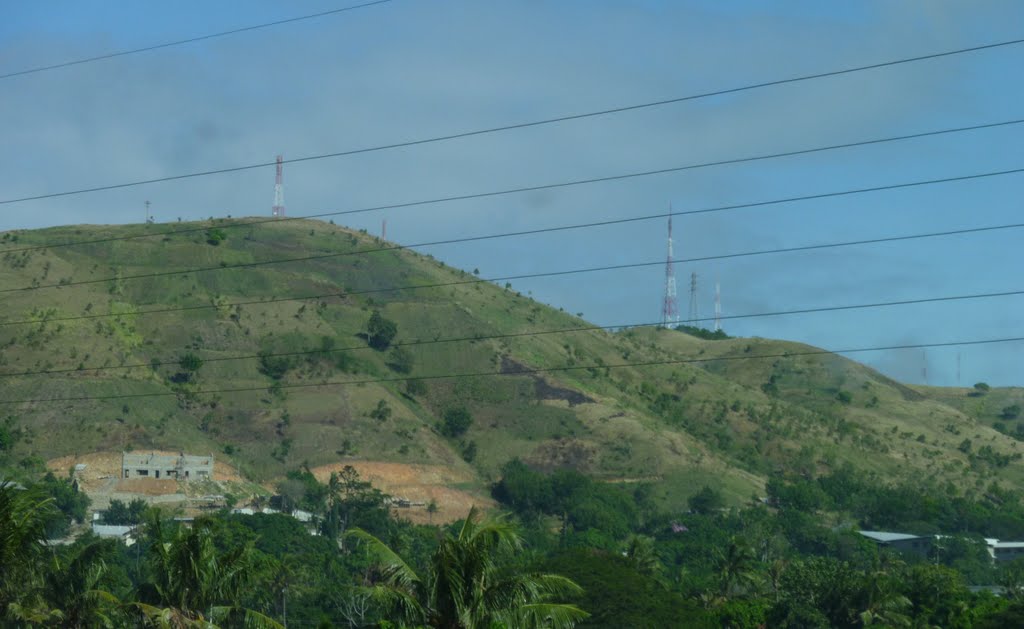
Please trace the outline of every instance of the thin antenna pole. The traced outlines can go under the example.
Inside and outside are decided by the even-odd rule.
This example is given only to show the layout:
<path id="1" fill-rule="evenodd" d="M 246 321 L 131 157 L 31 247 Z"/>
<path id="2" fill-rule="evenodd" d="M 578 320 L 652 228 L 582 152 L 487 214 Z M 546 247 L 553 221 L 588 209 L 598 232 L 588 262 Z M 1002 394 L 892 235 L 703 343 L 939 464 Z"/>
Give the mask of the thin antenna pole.
<path id="1" fill-rule="evenodd" d="M 672 206 L 670 202 L 668 222 L 667 257 L 665 272 L 665 290 L 662 303 L 662 327 L 668 328 L 679 323 L 677 288 L 674 270 L 672 226 Z"/>
<path id="2" fill-rule="evenodd" d="M 692 272 L 691 275 L 690 287 L 689 318 L 689 324 L 695 326 L 699 325 L 699 312 L 697 299 L 698 279 L 697 272 Z"/>
<path id="3" fill-rule="evenodd" d="M 386 218 L 382 220 L 381 236 L 382 240 L 387 240 L 387 220 Z"/>
<path id="4" fill-rule="evenodd" d="M 153 222 L 150 212 L 150 206 L 151 204 L 149 200 L 145 200 L 145 222 L 148 224 Z"/>
<path id="5" fill-rule="evenodd" d="M 274 204 L 272 208 L 272 215 L 275 217 L 283 217 L 285 213 L 283 186 L 283 155 L 276 155 L 276 175 L 274 193 Z"/>

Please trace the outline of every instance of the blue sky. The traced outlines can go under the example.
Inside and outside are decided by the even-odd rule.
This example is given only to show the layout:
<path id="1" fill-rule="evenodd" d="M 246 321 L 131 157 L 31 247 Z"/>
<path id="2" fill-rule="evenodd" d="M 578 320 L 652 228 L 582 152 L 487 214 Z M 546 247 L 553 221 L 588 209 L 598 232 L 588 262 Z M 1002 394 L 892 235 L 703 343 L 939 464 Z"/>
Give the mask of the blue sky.
<path id="1" fill-rule="evenodd" d="M 1012 1 L 684 2 L 396 0 L 386 5 L 219 39 L 0 81 L 0 198 L 10 198 L 254 162 L 362 147 L 673 97 L 1024 37 L 1024 4 Z M 285 167 L 289 214 L 298 215 L 638 171 L 1024 117 L 1024 44 L 953 57 L 521 131 Z M 545 192 L 360 215 L 344 223 L 376 232 L 387 217 L 389 237 L 401 244 L 655 213 L 763 200 L 1024 167 L 1024 125 Z M 699 273 L 701 314 L 711 314 L 714 277 L 721 278 L 725 314 L 1024 289 L 1024 229 L 680 266 L 681 310 L 687 312 L 686 277 Z M 677 218 L 676 257 L 699 256 L 1020 222 L 1024 174 L 998 178 Z M 0 23 L 0 73 L 345 6 L 338 2 L 157 3 L 70 1 L 9 4 Z M 997 299 L 727 322 L 729 333 L 797 340 L 828 348 L 936 342 L 1024 335 L 1021 296 Z M 228 215 L 270 215 L 274 169 L 0 206 L 0 229 L 140 221 L 148 198 L 158 221 Z M 656 260 L 665 256 L 663 221 L 428 249 L 446 262 L 494 276 Z M 515 287 L 605 326 L 658 320 L 663 269 L 651 268 L 516 282 Z M 923 359 L 932 384 L 956 384 L 956 349 L 859 354 L 855 357 L 907 382 L 920 382 Z M 1020 344 L 962 348 L 962 384 L 1024 385 Z"/>

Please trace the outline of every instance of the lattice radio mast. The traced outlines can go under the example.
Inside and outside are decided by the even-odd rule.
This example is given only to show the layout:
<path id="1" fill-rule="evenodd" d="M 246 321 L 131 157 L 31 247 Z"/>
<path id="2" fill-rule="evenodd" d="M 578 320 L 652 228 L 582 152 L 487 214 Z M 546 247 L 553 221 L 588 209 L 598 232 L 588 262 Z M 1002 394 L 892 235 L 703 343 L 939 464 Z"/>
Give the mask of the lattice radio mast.
<path id="1" fill-rule="evenodd" d="M 692 272 L 690 282 L 690 295 L 688 317 L 689 325 L 697 326 L 699 318 L 697 295 L 698 282 L 696 272 Z"/>
<path id="2" fill-rule="evenodd" d="M 276 160 L 276 176 L 274 192 L 274 204 L 272 208 L 272 215 L 275 217 L 283 217 L 285 213 L 283 186 L 283 155 L 277 155 Z"/>
<path id="3" fill-rule="evenodd" d="M 670 211 L 668 221 L 667 256 L 665 271 L 665 290 L 662 307 L 662 327 L 668 327 L 679 324 L 677 289 L 674 270 L 673 251 L 672 224 L 672 207 L 670 203 Z"/>

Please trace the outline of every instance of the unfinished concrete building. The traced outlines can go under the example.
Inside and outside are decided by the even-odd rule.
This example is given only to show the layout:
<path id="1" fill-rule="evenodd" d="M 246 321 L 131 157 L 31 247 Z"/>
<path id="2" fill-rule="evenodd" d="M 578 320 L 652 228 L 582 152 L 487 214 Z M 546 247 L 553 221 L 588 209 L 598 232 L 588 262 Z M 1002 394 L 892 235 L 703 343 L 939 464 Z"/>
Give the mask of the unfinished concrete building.
<path id="1" fill-rule="evenodd" d="M 122 478 L 127 479 L 141 478 L 187 480 L 201 480 L 213 478 L 214 459 L 212 455 L 206 456 L 187 455 L 183 453 L 176 455 L 172 455 L 149 453 L 122 453 Z"/>

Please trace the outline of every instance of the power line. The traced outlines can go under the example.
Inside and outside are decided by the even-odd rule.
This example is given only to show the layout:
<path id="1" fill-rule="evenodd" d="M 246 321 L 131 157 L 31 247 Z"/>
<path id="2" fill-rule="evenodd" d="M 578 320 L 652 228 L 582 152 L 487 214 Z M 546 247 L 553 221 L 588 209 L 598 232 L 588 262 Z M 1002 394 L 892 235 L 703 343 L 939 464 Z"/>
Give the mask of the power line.
<path id="1" fill-rule="evenodd" d="M 341 252 L 235 264 L 223 264 L 213 267 L 201 267 L 183 270 L 154 272 L 127 276 L 120 276 L 4 289 L 0 289 L 0 294 L 84 285 L 116 281 L 148 279 L 193 273 L 226 271 L 297 262 L 304 262 L 350 256 L 383 251 L 390 251 L 437 245 L 526 235 L 640 221 L 665 217 L 669 214 L 661 214 L 558 227 L 436 241 L 406 245 L 397 245 L 366 250 Z M 874 192 L 887 191 L 1022 173 L 1024 168 L 1013 169 L 880 186 L 754 202 L 675 212 L 672 215 L 683 215 L 702 214 L 804 201 L 839 197 Z M 505 192 L 483 193 L 460 198 L 475 198 L 509 193 Z M 437 202 L 428 201 L 406 204 L 404 206 Z"/>
<path id="2" fill-rule="evenodd" d="M 307 20 L 318 18 L 390 2 L 393 0 L 377 0 L 369 2 L 321 12 L 223 31 L 205 35 L 106 54 L 48 65 L 35 67 L 23 70 L 0 74 L 0 80 L 62 68 L 110 59 L 145 52 L 213 39 L 226 36 Z"/>
<path id="3" fill-rule="evenodd" d="M 1024 295 L 1024 290 L 1008 291 L 887 301 L 763 312 L 692 319 L 696 322 L 717 320 L 732 320 L 852 310 L 993 298 Z M 462 342 L 470 342 L 608 330 L 654 326 L 659 326 L 664 322 L 658 321 L 599 326 L 595 325 L 524 332 L 466 336 L 392 343 L 391 347 L 405 347 Z M 154 361 L 146 363 L 135 363 L 113 366 L 83 367 L 0 373 L 0 378 L 121 370 L 150 367 L 158 367 L 179 364 L 179 360 Z M 224 362 L 259 359 L 333 354 L 351 351 L 360 351 L 372 349 L 368 344 L 340 348 L 304 350 L 246 355 L 202 358 L 203 363 Z"/>
<path id="4" fill-rule="evenodd" d="M 329 381 L 313 383 L 279 384 L 272 385 L 284 389 L 312 388 L 330 386 L 348 386 L 369 384 L 501 376 L 516 376 L 598 369 L 611 369 L 689 364 L 720 361 L 766 359 L 887 351 L 1008 343 L 1024 341 L 1024 336 L 990 339 L 850 348 L 835 350 L 813 350 L 754 355 L 741 355 L 635 362 L 631 363 L 578 365 L 546 368 L 530 368 L 484 372 L 455 373 L 420 376 L 378 378 L 344 381 Z M 177 396 L 180 392 L 155 392 L 151 393 L 119 394 L 100 396 L 74 396 L 54 398 L 41 398 L 0 401 L 0 404 L 27 404 L 61 402 L 95 401 Z M 269 390 L 269 386 L 259 386 L 189 391 L 191 395 L 252 392 Z"/>
<path id="5" fill-rule="evenodd" d="M 133 313 L 117 313 L 95 314 L 7 321 L 0 321 L 0 326 L 24 325 L 119 317 L 133 317 L 180 312 L 217 309 L 295 301 L 303 301 L 400 291 L 451 287 L 456 286 L 578 274 L 584 273 L 631 269 L 664 264 L 664 260 L 656 261 L 580 268 L 574 269 L 461 280 L 428 284 L 420 284 L 347 291 L 342 290 L 329 293 L 291 297 L 277 297 L 219 304 L 208 304 L 146 310 Z M 1001 225 L 867 239 L 724 254 L 674 260 L 674 264 L 698 262 L 835 248 L 842 247 L 885 243 L 1024 228 L 1024 223 Z"/>
<path id="6" fill-rule="evenodd" d="M 366 148 L 334 152 L 289 159 L 283 163 L 304 162 L 426 144 L 553 124 L 644 109 L 764 88 L 853 73 L 869 70 L 1008 46 L 1024 43 L 1024 38 L 972 47 L 861 66 L 745 85 L 737 87 L 589 112 L 572 114 L 528 122 L 507 125 Z M 0 205 L 35 200 L 132 187 L 170 181 L 249 170 L 269 166 L 277 162 L 257 163 L 108 185 L 31 196 L 0 201 Z"/>
<path id="7" fill-rule="evenodd" d="M 758 161 L 892 142 L 1021 124 L 1024 119 L 1014 119 L 1005 121 L 952 128 L 819 147 L 700 163 L 662 170 L 643 172 L 602 179 L 589 179 L 495 192 L 477 195 L 447 197 L 411 203 L 376 206 L 351 210 L 325 212 L 302 216 L 236 222 L 218 225 L 222 228 L 234 228 L 290 221 L 304 220 L 370 212 L 477 198 L 484 196 L 495 196 L 602 182 L 617 179 L 622 179 Z M 206 231 L 209 227 L 193 227 L 140 234 L 7 249 L 5 253 L 15 253 L 90 244 L 97 244 L 162 236 L 161 237 Z"/>

